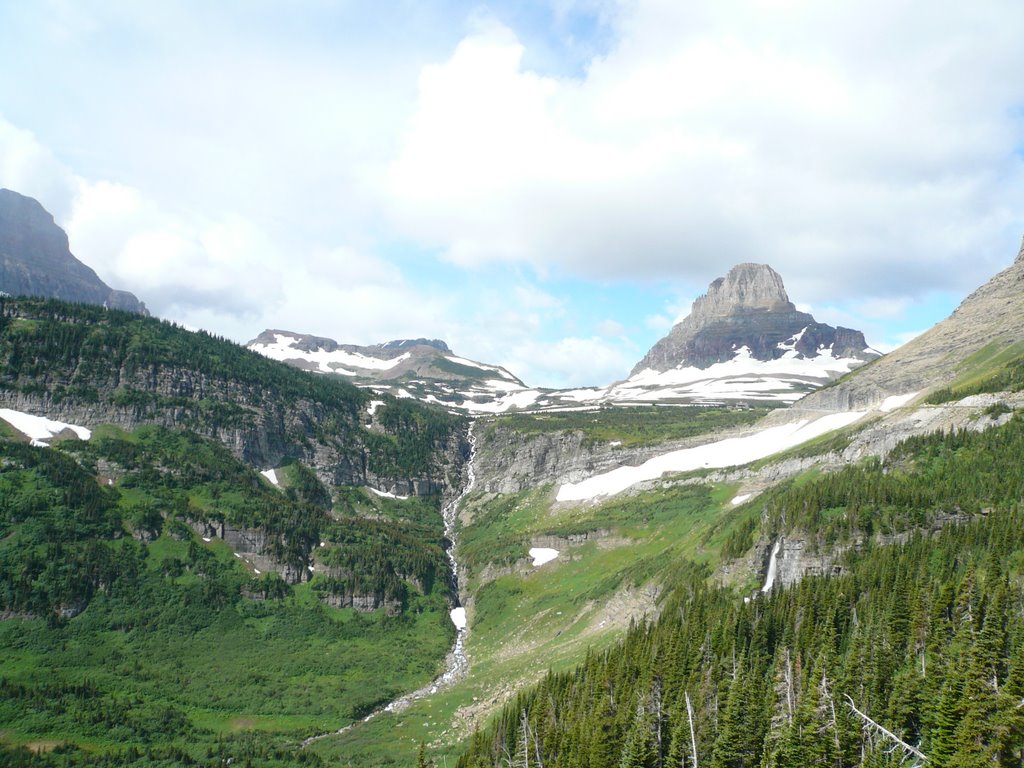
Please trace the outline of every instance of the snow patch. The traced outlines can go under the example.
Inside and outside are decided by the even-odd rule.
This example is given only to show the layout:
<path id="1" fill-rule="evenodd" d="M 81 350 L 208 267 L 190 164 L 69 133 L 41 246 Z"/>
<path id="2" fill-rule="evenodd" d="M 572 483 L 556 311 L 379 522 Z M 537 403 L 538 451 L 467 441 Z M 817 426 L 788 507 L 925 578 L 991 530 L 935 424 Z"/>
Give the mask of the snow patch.
<path id="1" fill-rule="evenodd" d="M 559 554 L 558 550 L 550 548 L 531 548 L 528 553 L 533 559 L 533 566 L 538 567 L 557 558 Z"/>
<path id="2" fill-rule="evenodd" d="M 464 630 L 467 626 L 466 608 L 462 607 L 455 607 L 450 612 L 450 617 L 457 630 Z"/>
<path id="3" fill-rule="evenodd" d="M 385 401 L 381 400 L 372 400 L 368 405 L 367 411 L 370 416 L 374 416 L 376 412 L 379 407 L 385 404 Z"/>
<path id="4" fill-rule="evenodd" d="M 533 389 L 529 389 L 518 392 L 514 392 L 490 402 L 483 403 L 466 400 L 460 407 L 472 412 L 487 413 L 503 413 L 513 408 L 524 409 L 534 404 L 542 395 L 540 391 Z"/>
<path id="5" fill-rule="evenodd" d="M 556 497 L 556 501 L 579 501 L 617 494 L 638 483 L 656 479 L 669 472 L 684 472 L 705 468 L 717 469 L 749 463 L 797 445 L 855 422 L 864 416 L 865 412 L 854 411 L 828 415 L 812 421 L 804 420 L 766 429 L 744 437 L 726 439 L 701 446 L 673 451 L 653 458 L 638 466 L 622 466 L 610 471 L 596 475 L 577 483 L 568 483 L 561 486 Z"/>
<path id="6" fill-rule="evenodd" d="M 754 494 L 749 493 L 735 496 L 731 501 L 732 506 L 737 506 L 743 503 L 751 498 Z"/>
<path id="7" fill-rule="evenodd" d="M 403 496 L 394 494 L 386 491 L 382 491 L 369 486 L 367 486 L 367 489 L 377 496 L 384 498 L 394 499 L 401 500 L 407 500 L 410 496 Z"/>
<path id="8" fill-rule="evenodd" d="M 274 467 L 259 473 L 266 478 L 271 483 L 276 486 L 281 486 Z"/>
<path id="9" fill-rule="evenodd" d="M 82 426 L 74 425 L 10 409 L 2 408 L 0 412 L 0 418 L 7 422 L 17 430 L 30 438 L 31 444 L 37 447 L 47 447 L 42 441 L 48 440 L 65 430 L 72 430 L 80 440 L 89 440 L 91 436 L 91 430 Z"/>
<path id="10" fill-rule="evenodd" d="M 879 410 L 885 414 L 905 405 L 918 395 L 918 392 L 911 393 L 887 397 L 879 406 Z"/>
<path id="11" fill-rule="evenodd" d="M 357 375 L 347 367 L 366 370 L 390 370 L 411 357 L 408 352 L 391 359 L 381 359 L 360 354 L 338 350 L 331 352 L 325 350 L 305 351 L 298 349 L 294 346 L 297 339 L 286 334 L 275 334 L 275 343 L 253 344 L 248 348 L 271 359 L 283 362 L 295 360 L 303 360 L 317 365 L 320 372 L 327 373 L 337 373 L 350 376 Z"/>

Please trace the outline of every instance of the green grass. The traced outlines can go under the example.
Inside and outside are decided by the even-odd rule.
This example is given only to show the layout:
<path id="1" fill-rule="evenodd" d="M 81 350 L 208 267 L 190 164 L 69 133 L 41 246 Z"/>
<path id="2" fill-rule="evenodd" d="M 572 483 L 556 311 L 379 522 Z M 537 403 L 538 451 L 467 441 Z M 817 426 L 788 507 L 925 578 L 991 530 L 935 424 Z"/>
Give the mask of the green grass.
<path id="1" fill-rule="evenodd" d="M 488 426 L 510 429 L 525 434 L 536 434 L 569 431 L 581 431 L 589 443 L 619 442 L 624 446 L 650 445 L 672 440 L 679 440 L 715 431 L 753 423 L 769 412 L 770 408 L 711 408 L 695 406 L 663 407 L 652 406 L 648 407 L 621 407 L 603 408 L 596 411 L 512 414 L 497 416 L 490 420 Z"/>
<path id="2" fill-rule="evenodd" d="M 444 597 L 423 598 L 407 615 L 395 617 L 321 607 L 304 584 L 287 601 L 245 602 L 218 611 L 199 622 L 161 622 L 156 628 L 111 631 L 125 616 L 125 609 L 114 600 L 99 600 L 66 626 L 49 628 L 43 619 L 0 622 L 0 680 L 44 692 L 87 682 L 97 690 L 88 702 L 65 695 L 28 708 L 0 692 L 0 715 L 8 741 L 21 742 L 44 739 L 76 742 L 104 750 L 152 741 L 191 745 L 210 742 L 243 726 L 284 733 L 297 742 L 305 734 L 341 727 L 380 703 L 432 679 L 451 639 Z M 111 729 L 105 721 L 95 722 L 99 710 L 115 713 L 128 706 L 137 717 Z M 164 727 L 147 728 L 146 717 L 165 720 Z M 174 552 L 174 542 L 167 542 L 157 551 Z"/>
<path id="3" fill-rule="evenodd" d="M 948 386 L 932 392 L 925 402 L 939 404 L 959 399 L 974 394 L 1007 390 L 1019 391 L 1024 384 L 1024 341 L 1008 345 L 1003 342 L 992 342 L 965 359 L 957 368 L 957 376 Z"/>
<path id="4" fill-rule="evenodd" d="M 437 577 L 422 592 L 406 582 L 400 614 L 334 609 L 320 603 L 314 582 L 281 587 L 282 599 L 254 600 L 268 575 L 259 577 L 221 540 L 203 541 L 186 521 L 235 513 L 261 505 L 274 515 L 297 508 L 294 500 L 274 489 L 215 444 L 192 435 L 146 427 L 129 434 L 102 426 L 92 441 L 40 449 L 0 440 L 0 599 L 19 616 L 0 623 L 0 742 L 10 745 L 57 741 L 121 760 L 123 749 L 178 749 L 196 758 L 212 751 L 237 759 L 249 748 L 283 750 L 275 765 L 292 761 L 296 745 L 305 735 L 338 729 L 404 691 L 420 687 L 438 674 L 455 635 L 448 615 L 447 580 Z M 393 578 L 424 558 L 441 562 L 439 499 L 400 501 L 367 497 L 360 489 L 347 489 L 342 494 L 361 497 L 385 522 L 323 515 L 321 535 L 339 551 L 377 566 Z M 97 464 L 114 456 L 117 484 L 97 483 Z M 57 609 L 78 600 L 86 609 L 70 620 L 59 619 Z M 390 535 L 416 563 L 403 562 L 378 533 Z M 161 532 L 153 541 L 137 541 L 127 534 L 145 529 Z M 260 732 L 255 741 L 242 739 L 248 731 Z"/>
<path id="5" fill-rule="evenodd" d="M 639 599 L 652 584 L 669 589 L 689 574 L 709 574 L 719 561 L 719 552 L 733 531 L 760 512 L 756 502 L 732 508 L 735 485 L 677 486 L 611 499 L 597 505 L 552 509 L 553 493 L 551 486 L 508 496 L 474 495 L 467 500 L 466 514 L 473 517 L 460 534 L 459 556 L 469 571 L 469 587 L 473 596 L 467 650 L 471 660 L 471 674 L 460 683 L 419 702 L 403 713 L 382 715 L 340 737 L 321 740 L 311 749 L 337 764 L 357 766 L 413 765 L 419 742 L 426 742 L 435 765 L 453 765 L 471 728 L 520 686 L 535 681 L 549 670 L 569 670 L 582 659 L 588 647 L 604 647 L 618 639 L 629 625 L 622 612 L 652 603 L 650 598 Z M 602 532 L 584 543 L 560 548 L 562 558 L 534 569 L 526 553 L 531 539 L 586 531 Z M 492 578 L 481 578 L 490 566 Z"/>

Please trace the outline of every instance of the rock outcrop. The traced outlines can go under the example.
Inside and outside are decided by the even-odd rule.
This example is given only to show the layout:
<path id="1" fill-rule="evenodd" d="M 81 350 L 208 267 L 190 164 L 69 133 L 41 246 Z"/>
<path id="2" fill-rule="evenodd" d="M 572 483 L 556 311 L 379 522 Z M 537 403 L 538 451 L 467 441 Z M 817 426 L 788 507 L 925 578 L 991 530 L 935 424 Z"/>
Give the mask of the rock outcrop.
<path id="1" fill-rule="evenodd" d="M 338 404 L 318 399 L 311 388 L 308 395 L 283 399 L 279 388 L 270 378 L 263 384 L 251 375 L 189 366 L 189 357 L 154 356 L 143 363 L 126 349 L 82 347 L 64 349 L 62 359 L 51 364 L 44 379 L 30 375 L 0 377 L 0 406 L 75 424 L 89 425 L 108 424 L 130 431 L 143 424 L 186 429 L 221 442 L 237 458 L 256 468 L 277 467 L 289 459 L 298 459 L 312 468 L 325 486 L 356 485 L 385 489 L 404 495 L 450 493 L 461 484 L 462 468 L 469 451 L 464 428 L 453 429 L 430 446 L 427 465 L 415 474 L 405 472 L 395 463 L 374 463 L 372 437 L 362 426 L 359 394 Z M 51 310 L 35 306 L 37 301 L 0 300 L 0 324 L 31 323 Z M 68 338 L 81 338 L 92 319 L 72 313 L 62 319 Z M 28 339 L 19 348 L 6 350 L 16 357 L 43 353 Z M 259 366 L 273 365 L 256 357 Z M 230 350 L 222 349 L 217 353 L 225 358 Z"/>
<path id="2" fill-rule="evenodd" d="M 868 345 L 860 331 L 818 323 L 810 314 L 798 311 L 787 295 L 781 276 L 768 265 L 745 263 L 733 267 L 726 276 L 712 281 L 706 294 L 693 302 L 691 313 L 662 338 L 633 369 L 632 376 L 646 370 L 660 371 L 690 367 L 702 369 L 733 359 L 740 348 L 747 348 L 752 358 L 759 361 L 775 360 L 792 351 L 800 358 L 810 358 L 826 352 L 833 357 L 867 361 L 878 356 Z"/>
<path id="3" fill-rule="evenodd" d="M 73 302 L 99 305 L 145 315 L 149 314 L 144 304 L 129 292 L 112 289 L 99 278 L 94 271 L 76 258 L 70 251 L 68 237 L 38 201 L 7 189 L 0 189 L 0 289 L 12 296 L 26 295 L 60 299 Z"/>
<path id="4" fill-rule="evenodd" d="M 968 362 L 974 355 L 988 348 L 992 355 L 1024 341 L 1024 243 L 1014 263 L 968 296 L 950 316 L 926 332 L 840 382 L 812 394 L 800 402 L 799 408 L 820 411 L 858 410 L 876 405 L 891 396 L 922 392 L 949 385 L 962 373 L 969 373 Z"/>

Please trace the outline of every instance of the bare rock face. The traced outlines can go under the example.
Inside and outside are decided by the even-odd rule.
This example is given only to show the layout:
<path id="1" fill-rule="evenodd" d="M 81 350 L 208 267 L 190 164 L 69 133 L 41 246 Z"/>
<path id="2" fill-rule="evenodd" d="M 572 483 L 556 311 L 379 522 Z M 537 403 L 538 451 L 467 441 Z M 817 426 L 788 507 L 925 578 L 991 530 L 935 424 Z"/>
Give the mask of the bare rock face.
<path id="1" fill-rule="evenodd" d="M 798 311 L 787 295 L 781 276 L 767 264 L 744 263 L 733 267 L 726 276 L 713 281 L 705 294 L 693 303 L 691 313 L 658 342 L 634 368 L 631 375 L 647 370 L 664 371 L 679 367 L 705 368 L 734 358 L 738 349 L 746 346 L 755 360 L 773 361 L 792 349 L 801 357 L 813 357 L 826 351 L 834 357 L 867 360 L 878 356 L 868 346 L 860 331 L 818 323 L 810 314 Z"/>
<path id="2" fill-rule="evenodd" d="M 889 396 L 925 391 L 950 384 L 964 368 L 965 361 L 985 348 L 997 351 L 1024 341 L 1024 244 L 1014 263 L 968 296 L 948 318 L 921 335 L 838 383 L 810 395 L 800 402 L 800 407 L 817 410 L 856 410 L 876 405 Z"/>
<path id="3" fill-rule="evenodd" d="M 0 290 L 14 296 L 37 296 L 81 303 L 100 305 L 144 315 L 149 314 L 144 304 L 129 292 L 112 289 L 99 278 L 94 271 L 72 255 L 66 233 L 56 224 L 52 216 L 35 200 L 6 189 L 0 189 Z"/>

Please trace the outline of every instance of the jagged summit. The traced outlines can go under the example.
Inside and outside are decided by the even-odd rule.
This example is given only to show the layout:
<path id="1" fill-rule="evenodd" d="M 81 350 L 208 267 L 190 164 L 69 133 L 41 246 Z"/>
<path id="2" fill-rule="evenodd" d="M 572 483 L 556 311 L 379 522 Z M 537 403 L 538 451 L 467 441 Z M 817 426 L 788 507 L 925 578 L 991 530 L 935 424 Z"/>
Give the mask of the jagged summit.
<path id="1" fill-rule="evenodd" d="M 779 359 L 785 356 L 808 360 L 826 354 L 832 358 L 865 361 L 878 356 L 870 349 L 860 331 L 818 323 L 810 314 L 798 311 L 787 295 L 781 276 L 767 264 L 744 263 L 733 267 L 726 276 L 713 281 L 705 294 L 693 303 L 691 313 L 673 328 L 668 335 L 655 344 L 645 357 L 633 368 L 632 376 L 648 371 L 662 372 L 682 368 L 705 369 L 734 359 L 740 350 L 745 350 L 751 359 L 765 362 Z"/>
<path id="2" fill-rule="evenodd" d="M 70 251 L 67 234 L 55 222 L 53 216 L 36 200 L 8 189 L 0 189 L 0 290 L 12 295 L 38 296 L 98 305 L 148 315 L 145 305 L 129 292 L 112 289 L 101 280 L 94 271 L 76 258 Z"/>
<path id="3" fill-rule="evenodd" d="M 725 277 L 716 278 L 709 286 L 708 291 L 694 302 L 690 315 L 682 321 L 693 327 L 704 323 L 712 318 L 726 316 L 744 311 L 787 312 L 795 311 L 795 306 L 790 302 L 780 275 L 767 264 L 743 263 L 732 268 Z"/>

